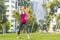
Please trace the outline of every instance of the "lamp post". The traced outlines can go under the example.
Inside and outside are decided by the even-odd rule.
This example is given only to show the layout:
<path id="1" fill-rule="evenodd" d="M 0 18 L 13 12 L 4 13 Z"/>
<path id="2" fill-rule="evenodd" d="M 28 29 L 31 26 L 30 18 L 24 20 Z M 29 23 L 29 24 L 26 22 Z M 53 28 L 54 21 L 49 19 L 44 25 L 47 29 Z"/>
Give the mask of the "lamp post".
<path id="1" fill-rule="evenodd" d="M 16 31 L 16 26 L 17 28 L 16 21 L 16 17 L 15 20 L 15 33 Z"/>

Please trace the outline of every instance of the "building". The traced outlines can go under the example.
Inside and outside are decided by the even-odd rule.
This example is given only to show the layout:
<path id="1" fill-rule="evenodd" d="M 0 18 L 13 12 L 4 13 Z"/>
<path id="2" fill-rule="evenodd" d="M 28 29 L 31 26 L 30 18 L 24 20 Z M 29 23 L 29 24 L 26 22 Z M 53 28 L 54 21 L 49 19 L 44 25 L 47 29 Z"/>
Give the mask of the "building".
<path id="1" fill-rule="evenodd" d="M 15 20 L 16 19 L 12 18 L 12 12 L 13 10 L 17 10 L 18 8 L 18 0 L 4 0 L 4 5 L 6 5 L 7 9 L 6 8 L 6 13 L 7 17 L 10 22 L 11 29 L 12 27 L 13 29 L 11 30 L 15 30 L 16 24 L 15 26 L 16 22 L 15 24 Z"/>
<path id="2" fill-rule="evenodd" d="M 35 18 L 39 24 L 39 20 L 42 20 L 40 19 L 44 20 L 44 17 L 46 13 L 45 9 L 42 7 L 42 4 L 45 3 L 46 0 L 30 0 L 31 2 L 31 8 L 33 12 L 33 14 L 35 17 Z"/>

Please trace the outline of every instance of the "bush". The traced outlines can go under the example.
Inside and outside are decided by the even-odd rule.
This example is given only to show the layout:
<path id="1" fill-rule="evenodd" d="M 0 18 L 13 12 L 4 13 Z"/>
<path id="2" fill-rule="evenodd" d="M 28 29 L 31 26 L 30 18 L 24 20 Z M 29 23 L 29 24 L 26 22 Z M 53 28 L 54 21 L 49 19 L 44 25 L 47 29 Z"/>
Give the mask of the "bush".
<path id="1" fill-rule="evenodd" d="M 10 27 L 10 22 L 8 20 L 5 24 L 6 31 L 7 33 Z"/>
<path id="2" fill-rule="evenodd" d="M 35 32 L 38 30 L 38 26 L 37 22 L 35 22 L 32 30 L 30 31 Z M 31 26 L 31 28 L 32 28 L 32 27 Z"/>

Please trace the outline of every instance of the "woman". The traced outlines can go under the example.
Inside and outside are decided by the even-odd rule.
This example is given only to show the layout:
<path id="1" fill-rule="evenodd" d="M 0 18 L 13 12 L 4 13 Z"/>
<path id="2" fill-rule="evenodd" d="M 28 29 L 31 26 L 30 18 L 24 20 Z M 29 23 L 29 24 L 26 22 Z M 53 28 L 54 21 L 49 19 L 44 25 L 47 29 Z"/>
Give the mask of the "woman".
<path id="1" fill-rule="evenodd" d="M 25 7 L 23 5 L 20 10 L 21 10 L 20 17 L 20 25 L 17 38 L 19 38 L 21 27 L 22 29 L 22 25 L 26 25 L 24 26 L 27 34 L 29 40 L 28 28 L 27 22 L 25 16 L 26 18 L 26 12 L 24 11 Z"/>

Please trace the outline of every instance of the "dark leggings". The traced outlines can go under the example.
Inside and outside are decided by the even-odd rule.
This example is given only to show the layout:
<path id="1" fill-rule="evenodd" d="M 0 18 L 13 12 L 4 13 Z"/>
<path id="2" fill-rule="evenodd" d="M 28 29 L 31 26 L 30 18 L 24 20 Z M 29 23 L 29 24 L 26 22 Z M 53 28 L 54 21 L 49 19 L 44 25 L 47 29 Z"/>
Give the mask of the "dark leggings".
<path id="1" fill-rule="evenodd" d="M 25 23 L 21 23 L 18 31 L 18 36 L 20 33 L 20 31 L 23 25 L 26 25 L 24 26 L 27 34 L 28 32 L 28 26 L 27 22 Z"/>

